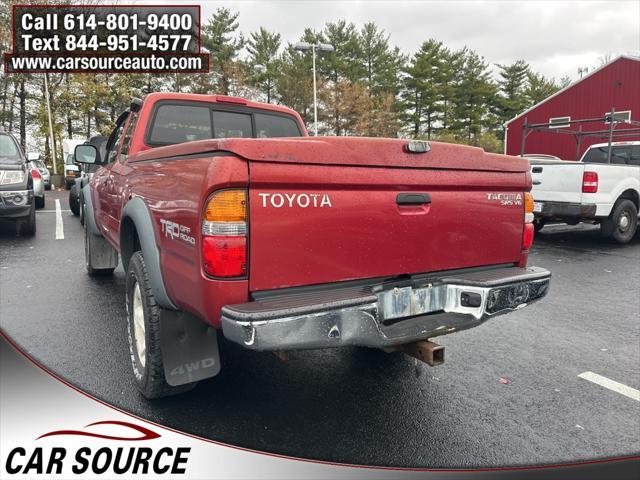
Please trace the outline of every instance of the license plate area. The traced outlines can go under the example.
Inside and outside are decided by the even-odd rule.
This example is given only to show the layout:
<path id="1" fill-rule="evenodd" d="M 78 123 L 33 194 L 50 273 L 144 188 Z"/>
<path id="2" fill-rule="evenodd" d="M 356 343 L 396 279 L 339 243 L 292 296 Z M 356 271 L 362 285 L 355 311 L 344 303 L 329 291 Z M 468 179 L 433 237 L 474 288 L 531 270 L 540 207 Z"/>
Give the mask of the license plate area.
<path id="1" fill-rule="evenodd" d="M 535 213 L 539 213 L 542 212 L 543 207 L 543 203 L 541 202 L 534 202 L 533 212 Z"/>
<path id="2" fill-rule="evenodd" d="M 409 286 L 392 288 L 383 291 L 377 294 L 379 316 L 382 321 L 394 320 L 424 314 L 443 311 L 446 303 L 447 289 L 447 285 L 440 285 L 436 286 L 414 287 Z"/>

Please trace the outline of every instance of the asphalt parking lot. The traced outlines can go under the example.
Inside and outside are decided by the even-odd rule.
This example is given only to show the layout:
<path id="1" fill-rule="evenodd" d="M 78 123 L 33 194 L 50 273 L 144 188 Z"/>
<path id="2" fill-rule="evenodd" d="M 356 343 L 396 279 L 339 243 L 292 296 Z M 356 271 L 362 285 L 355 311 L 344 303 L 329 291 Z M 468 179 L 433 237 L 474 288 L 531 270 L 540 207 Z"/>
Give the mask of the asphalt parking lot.
<path id="1" fill-rule="evenodd" d="M 194 434 L 239 446 L 315 459 L 364 464 L 431 467 L 496 466 L 560 462 L 640 453 L 640 403 L 633 389 L 640 389 L 640 234 L 628 245 L 623 246 L 601 240 L 595 227 L 548 226 L 537 237 L 529 264 L 549 268 L 553 274 L 552 292 L 540 303 L 470 330 L 438 339 L 447 349 L 445 365 L 431 368 L 402 355 L 359 349 L 295 352 L 286 363 L 268 353 L 253 353 L 231 344 L 222 344 L 223 370 L 217 378 L 202 382 L 192 393 L 149 403 L 139 395 L 132 381 L 125 335 L 124 274 L 120 266 L 112 278 L 91 279 L 85 274 L 82 229 L 77 219 L 68 211 L 67 192 L 47 192 L 46 208 L 37 214 L 37 235 L 33 238 L 15 238 L 12 228 L 0 225 L 0 327 L 32 357 L 80 388 L 116 406 L 150 420 Z"/>

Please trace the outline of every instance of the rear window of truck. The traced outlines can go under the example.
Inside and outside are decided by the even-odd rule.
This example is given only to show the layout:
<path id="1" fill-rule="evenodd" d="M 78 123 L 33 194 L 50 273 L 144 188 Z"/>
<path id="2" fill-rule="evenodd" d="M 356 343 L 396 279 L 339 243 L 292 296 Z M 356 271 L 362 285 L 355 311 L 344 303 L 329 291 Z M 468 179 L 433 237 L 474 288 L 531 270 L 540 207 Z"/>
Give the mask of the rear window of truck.
<path id="1" fill-rule="evenodd" d="M 283 137 L 293 137 L 300 136 L 300 134 L 297 123 L 295 120 L 289 117 L 270 115 L 259 113 L 254 114 L 256 130 L 258 138 Z"/>
<path id="2" fill-rule="evenodd" d="M 190 141 L 208 139 L 212 138 L 211 117 L 209 109 L 205 107 L 181 105 L 160 105 L 157 109 L 153 118 L 153 123 L 148 140 L 150 144 L 164 145 L 181 143 Z"/>
<path id="3" fill-rule="evenodd" d="M 611 151 L 611 164 L 626 165 L 640 165 L 640 145 L 613 145 Z M 608 155 L 608 146 L 604 146 L 600 147 L 592 147 L 585 155 L 583 161 L 585 163 L 598 163 L 603 164 L 607 163 Z"/>
<path id="4" fill-rule="evenodd" d="M 192 141 L 215 138 L 262 138 L 285 137 L 300 137 L 302 133 L 295 118 L 286 114 L 272 113 L 259 113 L 254 110 L 246 108 L 236 111 L 221 109 L 202 104 L 186 104 L 158 103 L 152 115 L 151 124 L 147 132 L 146 143 L 151 146 L 158 146 L 176 144 Z"/>

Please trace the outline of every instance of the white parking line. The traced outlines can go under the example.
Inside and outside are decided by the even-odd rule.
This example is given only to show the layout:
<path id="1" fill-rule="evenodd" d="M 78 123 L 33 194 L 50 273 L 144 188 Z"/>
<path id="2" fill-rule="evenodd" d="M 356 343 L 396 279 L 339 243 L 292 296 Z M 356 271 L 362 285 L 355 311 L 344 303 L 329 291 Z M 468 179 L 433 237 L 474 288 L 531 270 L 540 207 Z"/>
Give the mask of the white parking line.
<path id="1" fill-rule="evenodd" d="M 60 239 L 64 239 L 64 233 L 62 216 L 61 211 L 61 207 L 60 200 L 56 198 L 55 202 L 56 208 L 56 229 L 55 238 L 56 240 Z"/>
<path id="2" fill-rule="evenodd" d="M 577 375 L 579 377 L 589 381 L 628 397 L 637 401 L 640 401 L 640 390 L 638 390 L 600 375 L 589 371 Z"/>
<path id="3" fill-rule="evenodd" d="M 36 213 L 57 213 L 57 210 L 37 210 Z M 59 211 L 64 212 L 71 212 L 71 210 L 67 209 L 68 210 L 62 209 Z"/>

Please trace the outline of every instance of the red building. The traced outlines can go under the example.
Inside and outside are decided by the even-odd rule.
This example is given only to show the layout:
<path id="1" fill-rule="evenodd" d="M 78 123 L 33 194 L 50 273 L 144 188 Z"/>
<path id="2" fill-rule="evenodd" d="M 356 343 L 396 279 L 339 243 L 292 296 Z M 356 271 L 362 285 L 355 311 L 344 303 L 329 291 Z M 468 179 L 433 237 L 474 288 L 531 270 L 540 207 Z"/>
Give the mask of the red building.
<path id="1" fill-rule="evenodd" d="M 637 124 L 624 123 L 624 120 L 640 121 L 640 57 L 621 56 L 566 87 L 520 114 L 505 124 L 505 153 L 513 155 L 527 154 L 548 154 L 570 160 L 579 159 L 590 144 L 608 142 L 608 134 L 593 136 L 583 135 L 589 132 L 609 130 L 611 124 L 603 118 L 615 108 L 616 119 L 623 120 L 614 124 L 616 132 L 625 129 L 635 129 L 634 134 L 614 137 L 614 141 L 640 140 L 640 131 Z M 523 127 L 529 124 L 554 124 L 546 127 L 528 128 L 523 151 Z M 604 120 L 585 123 L 568 123 L 572 121 L 600 118 Z M 582 135 L 560 132 L 582 132 Z"/>

